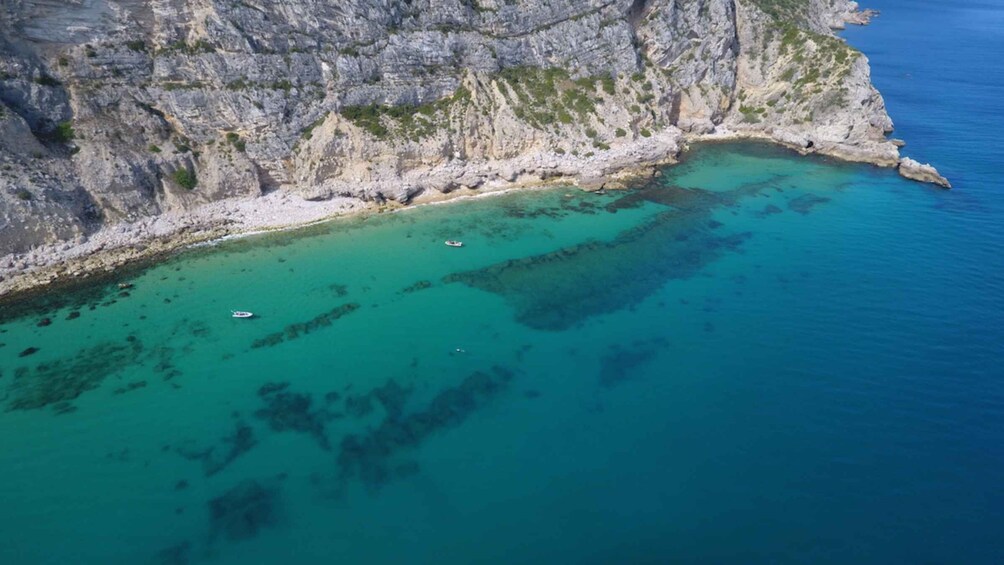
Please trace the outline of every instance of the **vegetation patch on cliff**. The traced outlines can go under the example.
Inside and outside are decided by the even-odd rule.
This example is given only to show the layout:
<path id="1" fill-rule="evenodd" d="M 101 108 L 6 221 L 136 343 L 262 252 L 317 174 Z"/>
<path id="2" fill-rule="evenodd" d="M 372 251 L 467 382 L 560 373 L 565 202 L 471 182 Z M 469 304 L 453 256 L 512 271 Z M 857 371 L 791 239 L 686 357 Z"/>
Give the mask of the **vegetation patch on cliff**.
<path id="1" fill-rule="evenodd" d="M 517 118 L 538 129 L 587 122 L 595 115 L 598 95 L 614 95 L 614 79 L 609 76 L 589 76 L 573 80 L 569 71 L 561 68 L 547 68 L 519 66 L 507 68 L 490 77 L 491 83 L 507 101 Z M 467 105 L 472 100 L 472 92 L 462 85 L 450 96 L 431 102 L 418 105 L 410 104 L 388 105 L 370 104 L 344 107 L 341 111 L 342 116 L 377 139 L 397 139 L 417 141 L 450 127 L 451 117 L 456 110 Z"/>
<path id="2" fill-rule="evenodd" d="M 187 190 L 193 190 L 197 185 L 197 178 L 195 173 L 187 168 L 183 167 L 178 169 L 172 174 L 172 178 L 178 185 Z"/>
<path id="3" fill-rule="evenodd" d="M 386 105 L 371 104 L 367 105 L 346 106 L 341 111 L 342 116 L 378 139 L 385 139 L 396 137 L 416 141 L 432 135 L 440 129 L 448 126 L 451 112 L 470 101 L 471 92 L 461 85 L 452 95 L 433 102 L 417 105 L 412 104 Z"/>
<path id="4" fill-rule="evenodd" d="M 581 122 L 596 113 L 595 102 L 591 95 L 595 93 L 598 81 L 603 87 L 606 93 L 613 89 L 611 77 L 584 77 L 572 82 L 568 70 L 558 68 L 512 67 L 501 71 L 496 78 L 499 90 L 512 102 L 513 111 L 518 118 L 539 129 L 556 124 L 572 124 L 577 116 Z"/>
<path id="5" fill-rule="evenodd" d="M 751 0 L 756 7 L 773 18 L 780 21 L 793 22 L 801 21 L 805 16 L 806 3 L 805 0 Z"/>

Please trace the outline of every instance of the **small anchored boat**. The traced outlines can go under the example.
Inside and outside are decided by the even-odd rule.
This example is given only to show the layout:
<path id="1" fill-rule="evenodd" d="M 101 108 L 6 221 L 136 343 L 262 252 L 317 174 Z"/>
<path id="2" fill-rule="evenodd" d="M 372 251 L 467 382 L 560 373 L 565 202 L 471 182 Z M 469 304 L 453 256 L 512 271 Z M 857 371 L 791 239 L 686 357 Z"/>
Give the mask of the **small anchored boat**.
<path id="1" fill-rule="evenodd" d="M 251 312 L 243 311 L 232 311 L 232 317 L 235 318 L 250 318 L 254 316 L 255 315 Z"/>
<path id="2" fill-rule="evenodd" d="M 447 240 L 446 242 L 445 240 L 445 245 L 452 247 L 461 247 L 463 246 L 463 242 L 454 240 Z"/>

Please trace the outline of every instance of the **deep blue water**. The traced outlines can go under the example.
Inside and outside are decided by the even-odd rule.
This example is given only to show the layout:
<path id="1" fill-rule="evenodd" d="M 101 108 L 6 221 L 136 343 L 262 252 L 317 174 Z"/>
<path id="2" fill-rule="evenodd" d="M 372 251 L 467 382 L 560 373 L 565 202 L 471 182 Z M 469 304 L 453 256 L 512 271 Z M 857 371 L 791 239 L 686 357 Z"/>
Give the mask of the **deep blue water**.
<path id="1" fill-rule="evenodd" d="M 1004 178 L 1004 149 L 997 140 L 1004 105 L 1004 5 L 974 2 L 945 3 L 873 1 L 884 14 L 868 27 L 844 35 L 867 55 L 909 156 L 936 164 L 957 186 L 949 192 L 901 179 L 889 170 L 808 158 L 753 143 L 700 147 L 648 186 L 598 196 L 560 188 L 329 223 L 301 232 L 242 240 L 194 251 L 127 277 L 135 286 L 122 294 L 113 284 L 64 295 L 42 312 L 0 322 L 0 563 L 33 563 L 998 563 L 1004 561 Z M 231 308 L 252 309 L 259 319 L 232 321 Z M 463 250 L 443 247 L 446 238 L 464 239 Z"/>

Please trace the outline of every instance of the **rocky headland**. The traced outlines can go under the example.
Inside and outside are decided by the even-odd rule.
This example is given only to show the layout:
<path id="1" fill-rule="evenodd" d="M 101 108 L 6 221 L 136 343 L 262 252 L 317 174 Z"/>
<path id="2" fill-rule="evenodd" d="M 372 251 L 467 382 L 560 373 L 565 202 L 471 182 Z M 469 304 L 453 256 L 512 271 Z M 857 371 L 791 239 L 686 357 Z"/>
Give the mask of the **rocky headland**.
<path id="1" fill-rule="evenodd" d="M 605 187 L 674 160 L 689 142 L 717 139 L 764 139 L 810 153 L 896 168 L 904 177 L 950 186 L 932 167 L 902 158 L 881 96 L 871 84 L 867 58 L 833 34 L 847 23 L 864 24 L 875 14 L 845 0 L 349 0 L 334 2 L 294 0 L 8 0 L 0 9 L 0 295 L 114 269 L 127 262 L 228 235 L 300 225 L 355 211 L 375 210 L 456 195 L 551 183 L 572 183 L 587 188 Z"/>

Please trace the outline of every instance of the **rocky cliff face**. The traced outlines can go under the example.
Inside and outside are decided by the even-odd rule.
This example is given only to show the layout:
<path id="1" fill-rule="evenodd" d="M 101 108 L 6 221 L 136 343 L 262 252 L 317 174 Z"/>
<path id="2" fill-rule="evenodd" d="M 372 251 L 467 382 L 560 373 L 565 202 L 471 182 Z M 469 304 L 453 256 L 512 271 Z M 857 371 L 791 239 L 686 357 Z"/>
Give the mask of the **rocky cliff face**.
<path id="1" fill-rule="evenodd" d="M 892 126 L 880 96 L 870 84 L 867 59 L 829 31 L 858 16 L 855 3 L 842 0 L 6 0 L 0 10 L 0 256 L 59 241 L 75 246 L 102 228 L 168 212 L 184 212 L 221 199 L 257 197 L 278 190 L 310 201 L 341 197 L 406 201 L 420 192 L 558 177 L 594 183 L 623 167 L 666 162 L 688 137 L 727 133 L 770 138 L 805 150 L 894 165 L 898 149 L 884 138 Z"/>

